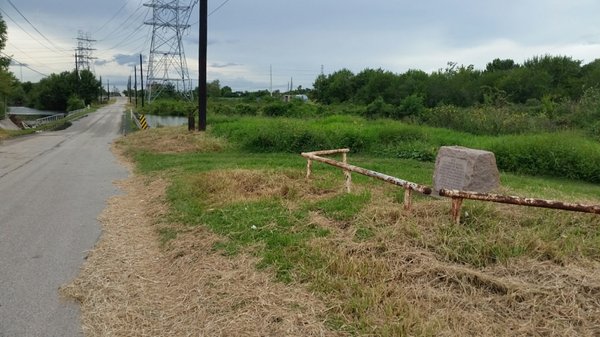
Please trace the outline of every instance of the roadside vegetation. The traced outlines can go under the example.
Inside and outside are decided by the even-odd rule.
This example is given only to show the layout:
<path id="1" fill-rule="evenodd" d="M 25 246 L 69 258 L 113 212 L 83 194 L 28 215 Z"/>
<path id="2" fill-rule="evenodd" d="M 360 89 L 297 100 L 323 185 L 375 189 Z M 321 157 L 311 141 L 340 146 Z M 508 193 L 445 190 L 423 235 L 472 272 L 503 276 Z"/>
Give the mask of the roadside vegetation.
<path id="1" fill-rule="evenodd" d="M 417 196 L 412 212 L 402 210 L 403 190 L 354 174 L 352 194 L 344 193 L 342 172 L 315 162 L 312 179 L 305 179 L 305 160 L 298 155 L 303 151 L 348 147 L 350 163 L 430 186 L 438 147 L 445 145 L 460 145 L 494 152 L 502 175 L 499 193 L 593 204 L 600 204 L 600 138 L 598 132 L 600 93 L 595 73 L 598 61 L 585 65 L 566 57 L 535 57 L 520 66 L 510 60 L 493 60 L 484 71 L 453 64 L 431 75 L 416 70 L 401 74 L 368 69 L 355 75 L 347 69 L 318 77 L 312 90 L 298 88 L 286 95 L 308 95 L 312 100 L 296 99 L 284 103 L 282 92 L 237 93 L 215 81 L 209 84 L 209 131 L 203 134 L 189 133 L 183 128 L 162 128 L 139 132 L 119 141 L 118 148 L 135 162 L 137 172 L 150 180 L 167 181 L 164 199 L 169 208 L 153 225 L 164 254 L 187 258 L 190 268 L 214 268 L 202 264 L 199 254 L 209 254 L 223 263 L 252 260 L 257 271 L 271 276 L 273 282 L 314 296 L 317 320 L 325 323 L 327 335 L 420 336 L 451 335 L 503 336 L 522 335 L 592 335 L 597 333 L 600 285 L 600 216 L 465 200 L 460 225 L 450 221 L 450 200 Z M 144 113 L 187 116 L 195 107 L 169 96 L 145 107 Z M 224 306 L 221 316 L 232 321 L 239 308 L 259 303 L 251 299 L 239 305 Z M 214 236 L 209 253 L 199 251 L 206 230 Z M 270 296 L 258 289 L 250 291 L 258 299 Z M 297 304 L 277 311 L 296 313 Z M 214 287 L 212 282 L 197 286 Z"/>
<path id="2" fill-rule="evenodd" d="M 372 121 L 354 116 L 337 116 L 307 121 L 285 118 L 211 116 L 211 128 L 207 134 L 188 133 L 184 128 L 163 128 L 139 132 L 119 141 L 119 148 L 136 162 L 137 172 L 153 179 L 167 179 L 166 197 L 169 207 L 167 214 L 156 221 L 155 228 L 164 251 L 179 255 L 194 255 L 194 229 L 200 227 L 210 230 L 218 238 L 212 245 L 212 253 L 233 261 L 249 256 L 256 257 L 255 268 L 273 276 L 273 280 L 315 295 L 328 310 L 318 313 L 332 335 L 420 336 L 455 335 L 509 336 L 515 333 L 556 335 L 593 333 L 599 323 L 597 298 L 600 254 L 599 216 L 477 202 L 466 202 L 462 222 L 454 225 L 449 217 L 450 201 L 417 196 L 413 212 L 402 211 L 403 190 L 353 174 L 353 193 L 343 193 L 343 174 L 325 165 L 315 164 L 313 178 L 305 180 L 305 160 L 298 155 L 299 151 L 345 146 L 358 149 L 348 157 L 351 163 L 420 183 L 430 184 L 433 168 L 431 158 L 391 155 L 376 150 L 381 146 L 396 149 L 404 142 L 420 142 L 427 148 L 453 143 L 470 146 L 511 143 L 506 153 L 519 157 L 519 145 L 538 139 L 535 147 L 550 142 L 552 135 L 522 139 L 518 136 L 490 137 L 404 124 L 390 120 Z M 600 188 L 597 184 L 559 178 L 524 176 L 504 171 L 500 193 L 592 203 L 600 203 Z M 579 136 L 576 140 L 595 148 L 598 144 Z M 500 164 L 505 152 L 497 153 Z M 567 154 L 556 152 L 557 159 Z"/>

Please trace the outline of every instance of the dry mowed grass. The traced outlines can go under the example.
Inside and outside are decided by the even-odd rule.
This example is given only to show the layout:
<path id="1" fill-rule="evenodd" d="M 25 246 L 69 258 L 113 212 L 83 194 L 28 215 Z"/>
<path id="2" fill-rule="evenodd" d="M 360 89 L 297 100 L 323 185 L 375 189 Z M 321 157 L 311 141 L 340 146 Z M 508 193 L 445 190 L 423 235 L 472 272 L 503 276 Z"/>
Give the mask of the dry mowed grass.
<path id="1" fill-rule="evenodd" d="M 123 138 L 118 141 L 122 148 L 138 151 L 165 153 L 202 152 L 213 152 L 223 150 L 226 146 L 226 142 L 220 139 L 208 136 L 204 133 L 189 133 L 185 127 L 179 127 L 175 128 L 161 128 L 142 130 Z"/>
<path id="2" fill-rule="evenodd" d="M 61 289 L 62 293 L 81 302 L 85 334 L 91 336 L 510 336 L 600 336 L 600 247 L 583 242 L 598 236 L 600 221 L 598 216 L 493 204 L 467 203 L 463 224 L 455 225 L 450 221 L 448 200 L 418 198 L 411 212 L 404 211 L 394 187 L 371 182 L 354 186 L 354 195 L 369 195 L 352 214 L 333 208 L 329 202 L 343 197 L 343 177 L 326 173 L 306 182 L 301 169 L 288 171 L 233 169 L 194 173 L 182 178 L 198 191 L 194 196 L 207 212 L 227 211 L 231 205 L 251 205 L 262 200 L 273 200 L 291 214 L 303 213 L 286 230 L 300 233 L 308 227 L 325 230 L 328 235 L 308 236 L 299 246 L 311 252 L 310 256 L 297 258 L 290 282 L 277 281 L 275 265 L 257 269 L 263 259 L 261 254 L 267 244 L 263 241 L 245 245 L 235 254 L 227 254 L 218 248 L 220 243 L 234 241 L 234 235 L 218 234 L 201 217 L 196 225 L 175 222 L 165 196 L 171 182 L 160 175 L 133 177 L 119 184 L 126 194 L 112 198 L 101 217 L 105 232 L 78 278 Z M 159 232 L 166 230 L 176 234 L 165 245 L 161 245 Z M 277 222 L 253 229 L 262 233 L 277 230 Z M 535 228 L 553 225 L 563 230 L 557 234 Z M 163 145 L 143 144 L 136 145 L 152 152 Z M 163 143 L 159 136 L 140 135 L 157 144 Z M 186 146 L 181 144 L 160 148 L 165 151 Z M 589 233 L 580 238 L 576 236 L 583 231 Z M 145 142 L 137 138 L 128 142 Z"/>

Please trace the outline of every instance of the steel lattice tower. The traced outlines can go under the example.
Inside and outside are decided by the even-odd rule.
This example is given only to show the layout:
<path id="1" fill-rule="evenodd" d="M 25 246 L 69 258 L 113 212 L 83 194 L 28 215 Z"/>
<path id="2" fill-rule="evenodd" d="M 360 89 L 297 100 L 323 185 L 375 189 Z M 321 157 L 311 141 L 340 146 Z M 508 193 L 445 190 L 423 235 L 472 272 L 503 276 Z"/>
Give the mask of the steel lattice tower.
<path id="1" fill-rule="evenodd" d="M 189 101 L 193 98 L 191 81 L 188 70 L 182 41 L 183 33 L 190 27 L 188 23 L 194 6 L 198 0 L 187 1 L 187 5 L 180 5 L 184 1 L 174 0 L 154 0 L 143 5 L 153 9 L 152 20 L 144 23 L 152 26 L 152 36 L 149 56 L 146 87 L 148 103 L 159 96 L 162 91 L 171 87 Z"/>
<path id="2" fill-rule="evenodd" d="M 85 69 L 90 70 L 91 60 L 95 59 L 95 57 L 92 57 L 92 51 L 95 50 L 92 46 L 92 43 L 97 41 L 96 40 L 92 40 L 90 34 L 84 32 L 80 30 L 78 32 L 76 53 L 76 59 L 77 65 L 76 65 L 79 70 L 83 70 Z"/>

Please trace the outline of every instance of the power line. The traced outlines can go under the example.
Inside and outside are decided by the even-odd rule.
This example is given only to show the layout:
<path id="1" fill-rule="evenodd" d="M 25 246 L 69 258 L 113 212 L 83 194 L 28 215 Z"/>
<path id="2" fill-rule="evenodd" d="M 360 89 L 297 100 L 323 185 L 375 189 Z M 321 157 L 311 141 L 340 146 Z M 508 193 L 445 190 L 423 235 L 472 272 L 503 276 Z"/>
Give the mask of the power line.
<path id="1" fill-rule="evenodd" d="M 7 0 L 8 2 L 11 6 L 30 26 L 52 46 L 58 51 L 62 53 L 64 51 L 61 51 L 59 47 L 58 47 L 42 33 L 29 21 L 17 7 L 13 4 L 11 0 Z"/>
<path id="2" fill-rule="evenodd" d="M 144 31 L 140 29 L 146 25 L 142 23 L 133 30 L 130 34 L 126 36 L 120 41 L 116 44 L 111 47 L 106 49 L 107 50 L 111 50 L 115 49 L 119 47 L 123 44 L 129 41 L 131 37 L 132 37 L 136 34 L 137 34 Z M 144 17 L 143 21 L 145 21 L 148 16 L 149 12 L 150 14 L 150 9 L 148 8 Z"/>
<path id="3" fill-rule="evenodd" d="M 103 38 L 100 39 L 100 41 L 104 41 L 105 40 L 115 33 L 119 31 L 121 31 L 126 29 L 128 29 L 123 27 L 127 24 L 128 24 L 129 20 L 135 15 L 142 9 L 145 8 L 141 5 L 133 12 L 120 24 Z M 140 15 L 139 14 L 137 18 L 136 16 L 136 20 L 140 18 L 142 16 Z"/>
<path id="4" fill-rule="evenodd" d="M 19 64 L 21 66 L 25 67 L 34 72 L 45 77 L 47 77 L 49 76 L 36 70 L 32 68 L 28 65 L 21 62 L 8 55 L 1 51 L 0 50 L 0 54 L 1 54 L 8 58 L 12 61 Z"/>
<path id="5" fill-rule="evenodd" d="M 20 52 L 26 57 L 39 65 L 40 65 L 51 70 L 58 70 L 48 65 L 48 63 L 42 63 L 30 56 L 31 52 L 26 52 L 16 46 L 9 41 L 7 41 L 7 46 L 16 50 Z M 57 58 L 55 57 L 46 57 L 43 59 L 47 60 L 51 58 Z M 60 59 L 64 59 L 64 57 L 60 56 Z M 56 62 L 54 63 L 50 63 L 53 64 L 57 64 Z"/>
<path id="6" fill-rule="evenodd" d="M 94 32 L 94 34 L 98 33 L 100 31 L 109 23 L 113 20 L 120 14 L 122 9 L 128 4 L 128 1 L 125 1 L 123 5 L 116 11 L 114 15 Z"/>
<path id="7" fill-rule="evenodd" d="M 216 12 L 228 3 L 231 0 L 226 0 L 222 3 L 212 11 L 207 15 L 210 16 Z"/>
<path id="8" fill-rule="evenodd" d="M 31 34 L 26 30 L 15 20 L 6 12 L 1 8 L 0 7 L 0 12 L 1 12 L 7 17 L 19 28 L 35 41 L 37 42 L 46 49 L 53 52 L 56 52 L 56 50 L 54 50 L 43 43 L 37 38 Z"/>

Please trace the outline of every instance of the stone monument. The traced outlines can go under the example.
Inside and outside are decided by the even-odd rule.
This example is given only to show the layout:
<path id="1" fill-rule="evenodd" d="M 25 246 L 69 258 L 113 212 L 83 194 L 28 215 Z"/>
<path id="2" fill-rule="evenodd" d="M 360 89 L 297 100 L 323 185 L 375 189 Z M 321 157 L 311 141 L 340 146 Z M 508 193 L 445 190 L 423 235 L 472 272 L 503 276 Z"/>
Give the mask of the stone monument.
<path id="1" fill-rule="evenodd" d="M 500 186 L 498 169 L 497 169 L 495 156 L 492 152 L 474 149 L 458 146 L 444 146 L 439 149 L 436 160 L 435 169 L 433 177 L 434 193 L 437 194 L 440 189 L 452 189 L 477 192 L 488 192 Z"/>

